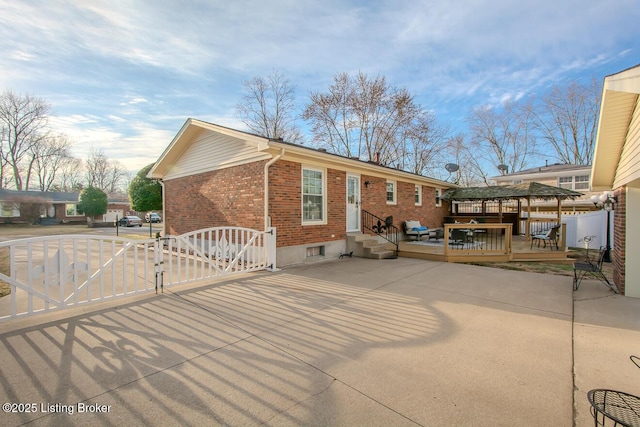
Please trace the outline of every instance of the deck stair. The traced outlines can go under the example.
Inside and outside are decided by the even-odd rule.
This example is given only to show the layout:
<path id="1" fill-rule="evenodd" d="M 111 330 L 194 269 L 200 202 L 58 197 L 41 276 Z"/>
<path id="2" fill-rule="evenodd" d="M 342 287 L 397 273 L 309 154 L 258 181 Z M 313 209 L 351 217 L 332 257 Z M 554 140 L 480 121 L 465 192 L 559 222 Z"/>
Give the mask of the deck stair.
<path id="1" fill-rule="evenodd" d="M 347 238 L 347 252 L 353 252 L 353 255 L 358 257 L 376 259 L 392 259 L 397 258 L 395 251 L 389 248 L 394 246 L 382 238 L 359 232 L 348 233 Z"/>

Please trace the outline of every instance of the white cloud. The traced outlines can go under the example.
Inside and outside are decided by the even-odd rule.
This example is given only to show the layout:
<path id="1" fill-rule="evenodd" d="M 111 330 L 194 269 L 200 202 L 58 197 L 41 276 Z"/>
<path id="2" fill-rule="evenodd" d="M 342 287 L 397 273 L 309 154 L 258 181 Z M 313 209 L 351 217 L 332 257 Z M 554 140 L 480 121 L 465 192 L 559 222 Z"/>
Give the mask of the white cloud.
<path id="1" fill-rule="evenodd" d="M 137 96 L 138 97 L 133 97 L 133 98 L 129 100 L 127 104 L 131 105 L 143 103 L 147 103 L 148 102 L 145 98 Z"/>

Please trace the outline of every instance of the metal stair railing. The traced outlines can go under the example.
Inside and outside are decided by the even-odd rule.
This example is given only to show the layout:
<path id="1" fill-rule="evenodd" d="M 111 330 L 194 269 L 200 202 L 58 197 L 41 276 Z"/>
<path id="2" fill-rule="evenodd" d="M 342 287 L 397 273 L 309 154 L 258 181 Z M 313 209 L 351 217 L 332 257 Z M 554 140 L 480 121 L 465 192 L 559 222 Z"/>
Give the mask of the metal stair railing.
<path id="1" fill-rule="evenodd" d="M 362 212 L 362 225 L 363 229 L 369 230 L 396 246 L 395 247 L 395 253 L 398 254 L 399 228 L 393 225 L 393 218 L 390 216 L 385 219 L 379 217 L 363 209 Z"/>

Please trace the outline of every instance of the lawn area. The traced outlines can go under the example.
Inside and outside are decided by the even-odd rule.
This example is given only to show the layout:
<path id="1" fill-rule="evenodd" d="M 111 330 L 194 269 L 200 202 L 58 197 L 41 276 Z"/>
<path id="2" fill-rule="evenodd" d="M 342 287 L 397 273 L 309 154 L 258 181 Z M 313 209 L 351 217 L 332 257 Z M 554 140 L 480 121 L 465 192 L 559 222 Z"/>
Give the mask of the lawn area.
<path id="1" fill-rule="evenodd" d="M 520 271 L 523 271 L 570 276 L 574 275 L 572 264 L 566 264 L 547 262 L 507 262 L 503 263 L 472 263 L 476 265 Z M 586 250 L 583 248 L 571 248 L 568 257 L 578 260 L 586 258 Z M 603 271 L 607 278 L 613 283 L 613 263 L 603 263 Z M 598 255 L 598 251 L 593 249 L 589 251 L 590 259 Z"/>
<path id="2" fill-rule="evenodd" d="M 0 272 L 7 274 L 9 271 L 9 248 L 0 248 Z M 8 284 L 0 279 L 0 297 L 10 294 L 10 288 Z"/>
<path id="3" fill-rule="evenodd" d="M 69 234 L 76 234 L 95 233 L 96 229 L 90 228 L 85 224 L 80 224 L 78 225 L 0 225 L 0 234 L 6 241 L 10 238 L 21 238 L 43 236 Z"/>

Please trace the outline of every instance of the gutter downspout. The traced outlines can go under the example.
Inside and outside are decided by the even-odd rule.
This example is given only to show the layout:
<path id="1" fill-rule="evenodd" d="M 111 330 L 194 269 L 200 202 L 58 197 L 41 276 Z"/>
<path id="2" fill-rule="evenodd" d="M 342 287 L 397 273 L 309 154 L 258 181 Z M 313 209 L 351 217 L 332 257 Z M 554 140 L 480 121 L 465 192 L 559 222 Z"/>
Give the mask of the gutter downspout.
<path id="1" fill-rule="evenodd" d="M 165 206 L 166 208 L 165 193 L 164 182 L 161 178 L 157 181 L 159 182 L 161 186 L 162 200 L 162 229 L 161 236 L 164 237 L 167 235 L 166 230 L 166 215 Z"/>
<path id="2" fill-rule="evenodd" d="M 269 184 L 268 180 L 269 176 L 269 167 L 274 163 L 280 159 L 285 153 L 284 147 L 280 148 L 280 153 L 267 162 L 264 167 L 264 230 L 266 231 L 269 226 L 270 228 L 269 213 Z"/>

